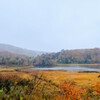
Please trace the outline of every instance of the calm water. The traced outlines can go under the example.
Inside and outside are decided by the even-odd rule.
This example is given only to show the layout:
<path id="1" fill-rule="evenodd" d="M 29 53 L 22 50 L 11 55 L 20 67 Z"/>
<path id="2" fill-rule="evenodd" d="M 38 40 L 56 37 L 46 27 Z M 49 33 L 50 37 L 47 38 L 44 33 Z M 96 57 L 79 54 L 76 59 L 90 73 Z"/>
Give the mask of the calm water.
<path id="1" fill-rule="evenodd" d="M 61 70 L 74 71 L 100 71 L 100 67 L 96 68 L 90 67 L 84 67 L 80 66 L 82 67 L 78 66 L 57 66 L 53 67 L 37 67 L 32 69 L 46 70 Z"/>

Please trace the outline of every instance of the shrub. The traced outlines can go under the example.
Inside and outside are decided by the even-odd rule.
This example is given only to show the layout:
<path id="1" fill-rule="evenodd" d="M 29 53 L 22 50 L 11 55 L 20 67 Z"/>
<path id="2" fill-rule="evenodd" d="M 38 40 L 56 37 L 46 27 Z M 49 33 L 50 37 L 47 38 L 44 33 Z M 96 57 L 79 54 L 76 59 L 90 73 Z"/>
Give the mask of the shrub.
<path id="1" fill-rule="evenodd" d="M 81 98 L 83 98 L 85 94 L 85 90 L 75 85 L 74 82 L 63 82 L 60 86 L 61 91 L 62 91 L 61 95 L 58 96 L 58 99 L 67 100 L 84 100 Z"/>
<path id="2" fill-rule="evenodd" d="M 55 88 L 53 88 L 55 87 L 47 83 L 42 80 L 43 76 L 44 75 L 32 75 L 32 79 L 24 79 L 20 78 L 16 75 L 4 75 L 0 74 L 0 100 L 41 100 L 41 99 L 45 100 L 49 99 L 47 100 L 51 100 L 55 97 L 56 93 L 57 93 Z"/>

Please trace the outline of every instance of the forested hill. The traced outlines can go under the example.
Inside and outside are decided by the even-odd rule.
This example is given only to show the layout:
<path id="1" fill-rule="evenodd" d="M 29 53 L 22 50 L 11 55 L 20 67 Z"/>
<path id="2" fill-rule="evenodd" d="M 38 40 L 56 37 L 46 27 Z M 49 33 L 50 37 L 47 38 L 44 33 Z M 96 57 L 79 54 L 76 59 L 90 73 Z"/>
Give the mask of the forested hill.
<path id="1" fill-rule="evenodd" d="M 39 55 L 38 57 L 31 57 L 23 55 L 12 53 L 4 51 L 0 51 L 0 66 L 10 66 L 8 67 L 13 66 L 38 66 L 36 65 L 41 66 L 50 66 L 54 65 L 51 60 L 45 59 L 38 59 Z"/>
<path id="2" fill-rule="evenodd" d="M 44 54 L 41 56 L 34 57 L 30 57 L 23 55 L 13 53 L 2 51 L 0 51 L 0 65 L 16 66 L 50 66 L 58 64 L 100 64 L 100 49 L 98 48 L 94 48 L 96 49 L 87 49 L 71 50 L 63 50 L 59 52 L 55 53 L 52 53 Z"/>
<path id="3" fill-rule="evenodd" d="M 0 49 L 1 51 L 5 51 L 18 54 L 29 56 L 34 57 L 41 55 L 46 52 L 35 51 L 31 50 L 29 50 L 17 47 L 10 45 L 4 44 L 0 44 Z"/>
<path id="4" fill-rule="evenodd" d="M 49 60 L 50 61 L 51 61 L 57 64 L 57 63 L 60 64 L 91 64 L 100 63 L 100 49 L 99 48 L 95 48 L 93 49 L 84 49 L 70 50 L 63 50 L 57 53 L 54 53 L 46 54 L 35 58 L 37 59 L 41 59 L 37 61 L 39 61 L 39 62 L 43 63 Z"/>
<path id="5" fill-rule="evenodd" d="M 17 54 L 4 51 L 0 51 L 0 65 L 13 66 L 25 66 L 32 65 L 31 61 L 29 60 L 31 59 L 33 59 L 29 57 L 24 55 Z M 30 61 L 30 62 L 29 63 L 29 61 Z"/>

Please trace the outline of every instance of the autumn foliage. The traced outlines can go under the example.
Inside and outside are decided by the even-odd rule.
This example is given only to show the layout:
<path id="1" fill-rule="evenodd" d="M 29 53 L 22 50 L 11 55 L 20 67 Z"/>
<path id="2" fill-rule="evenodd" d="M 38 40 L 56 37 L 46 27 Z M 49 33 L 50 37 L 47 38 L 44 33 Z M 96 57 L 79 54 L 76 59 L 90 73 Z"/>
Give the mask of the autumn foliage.
<path id="1" fill-rule="evenodd" d="M 100 96 L 100 82 L 97 82 L 95 86 L 94 85 L 94 90 L 97 91 L 97 92 Z"/>
<path id="2" fill-rule="evenodd" d="M 90 87 L 88 85 L 87 87 L 78 85 L 76 82 L 70 81 L 66 81 L 61 83 L 60 85 L 54 84 L 54 81 L 50 81 L 46 79 L 43 75 L 44 74 L 35 73 L 37 72 L 32 73 L 18 72 L 9 72 L 3 73 L 2 71 L 2 75 L 0 72 L 0 100 L 13 100 L 11 99 L 16 100 L 100 100 L 100 82 L 98 82 L 94 85 Z M 23 78 L 25 77 L 20 77 L 20 75 L 24 75 L 28 77 L 29 74 L 30 78 L 31 79 Z"/>
<path id="3" fill-rule="evenodd" d="M 61 91 L 62 89 L 62 95 L 58 96 L 58 99 L 61 100 L 59 99 L 68 100 L 83 100 L 82 97 L 84 96 L 85 92 L 85 90 L 75 85 L 74 82 L 63 82 L 60 86 Z"/>

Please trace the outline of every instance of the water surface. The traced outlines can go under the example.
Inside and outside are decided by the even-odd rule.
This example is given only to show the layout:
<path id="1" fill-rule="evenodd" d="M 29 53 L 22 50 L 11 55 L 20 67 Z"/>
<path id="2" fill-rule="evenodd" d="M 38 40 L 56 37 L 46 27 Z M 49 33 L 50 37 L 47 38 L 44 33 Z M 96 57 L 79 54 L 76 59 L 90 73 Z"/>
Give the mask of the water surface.
<path id="1" fill-rule="evenodd" d="M 58 66 L 50 67 L 46 66 L 48 67 L 36 67 L 31 69 L 45 70 L 61 70 L 74 71 L 100 71 L 100 67 L 96 68 L 98 67 L 94 68 L 96 67 L 91 67 L 77 66 Z"/>

